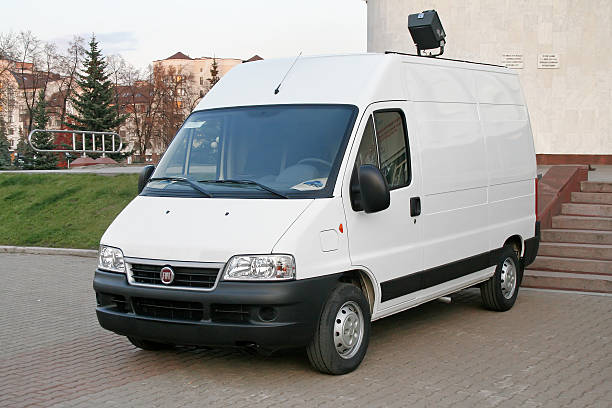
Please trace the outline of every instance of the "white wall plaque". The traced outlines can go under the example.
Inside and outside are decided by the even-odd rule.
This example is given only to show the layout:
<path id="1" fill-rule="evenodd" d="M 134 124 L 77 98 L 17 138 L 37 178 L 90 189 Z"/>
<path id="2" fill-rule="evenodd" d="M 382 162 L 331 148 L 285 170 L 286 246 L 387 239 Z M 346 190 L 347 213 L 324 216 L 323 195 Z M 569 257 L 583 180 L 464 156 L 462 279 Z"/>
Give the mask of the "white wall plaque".
<path id="1" fill-rule="evenodd" d="M 538 59 L 538 69 L 558 69 L 560 64 L 559 59 L 559 55 L 557 54 L 539 54 Z"/>
<path id="2" fill-rule="evenodd" d="M 523 69 L 523 54 L 511 54 L 507 53 L 509 54 L 502 54 L 502 60 L 501 65 L 502 65 L 508 68 L 515 69 Z"/>

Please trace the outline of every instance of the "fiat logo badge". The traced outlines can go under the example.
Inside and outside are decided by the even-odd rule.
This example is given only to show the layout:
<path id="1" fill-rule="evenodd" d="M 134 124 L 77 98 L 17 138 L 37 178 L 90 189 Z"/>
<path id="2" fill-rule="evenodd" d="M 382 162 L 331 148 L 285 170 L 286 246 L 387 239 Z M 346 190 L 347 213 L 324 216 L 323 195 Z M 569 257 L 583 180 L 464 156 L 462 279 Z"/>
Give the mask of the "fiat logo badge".
<path id="1" fill-rule="evenodd" d="M 162 283 L 166 285 L 169 285 L 174 281 L 175 275 L 174 271 L 169 267 L 166 266 L 161 269 L 160 274 L 160 278 Z"/>

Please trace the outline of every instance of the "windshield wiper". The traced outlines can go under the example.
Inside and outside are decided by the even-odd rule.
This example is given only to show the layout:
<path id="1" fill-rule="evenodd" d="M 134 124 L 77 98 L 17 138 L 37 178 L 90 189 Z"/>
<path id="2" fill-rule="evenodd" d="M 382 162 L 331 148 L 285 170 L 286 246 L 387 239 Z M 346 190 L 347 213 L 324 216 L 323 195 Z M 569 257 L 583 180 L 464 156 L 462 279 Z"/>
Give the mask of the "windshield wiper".
<path id="1" fill-rule="evenodd" d="M 282 198 L 288 199 L 289 197 L 282 193 L 270 187 L 252 180 L 225 179 L 223 180 L 200 180 L 197 182 L 206 183 L 221 183 L 219 184 L 226 183 L 246 185 L 254 185 L 279 197 Z"/>
<path id="2" fill-rule="evenodd" d="M 153 178 L 149 179 L 149 182 L 154 181 L 161 181 L 165 180 L 172 181 L 184 182 L 188 184 L 203 195 L 209 198 L 212 198 L 212 194 L 203 189 L 203 188 L 196 183 L 191 180 L 184 177 L 156 177 L 158 178 Z"/>

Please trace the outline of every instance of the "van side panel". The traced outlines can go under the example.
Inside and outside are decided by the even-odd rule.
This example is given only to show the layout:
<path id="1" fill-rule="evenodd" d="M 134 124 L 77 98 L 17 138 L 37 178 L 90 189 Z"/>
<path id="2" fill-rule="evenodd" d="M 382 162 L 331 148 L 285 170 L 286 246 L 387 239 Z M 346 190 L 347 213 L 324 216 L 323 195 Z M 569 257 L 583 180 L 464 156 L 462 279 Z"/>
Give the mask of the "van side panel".
<path id="1" fill-rule="evenodd" d="M 421 157 L 422 199 L 422 212 L 417 222 L 421 222 L 423 230 L 424 270 L 487 252 L 489 248 L 487 215 L 487 195 L 486 148 L 478 113 L 475 84 L 469 70 L 454 69 L 430 65 L 404 64 L 410 96 L 414 103 L 412 120 L 417 123 L 417 137 Z"/>
<path id="2" fill-rule="evenodd" d="M 535 212 L 534 179 L 536 175 L 535 154 L 527 110 L 524 104 L 519 82 L 516 75 L 480 71 L 475 73 L 479 102 L 479 111 L 486 143 L 486 154 L 488 173 L 489 195 L 488 220 L 490 231 L 490 249 L 499 248 L 510 235 L 520 235 L 524 240 L 534 236 Z"/>
<path id="3" fill-rule="evenodd" d="M 474 79 L 469 70 L 459 69 L 426 64 L 404 63 L 404 70 L 407 80 L 409 98 L 414 101 L 425 102 L 466 103 L 476 103 L 477 99 L 477 90 L 475 86 Z"/>
<path id="4" fill-rule="evenodd" d="M 499 69 L 443 67 L 426 60 L 422 63 L 408 62 L 403 64 L 408 95 L 414 106 L 412 121 L 416 123 L 416 136 L 420 150 L 422 187 L 422 213 L 420 220 L 423 229 L 424 263 L 423 268 L 427 269 L 488 252 L 501 247 L 506 239 L 517 234 L 524 239 L 534 236 L 535 214 L 534 178 L 536 173 L 535 154 L 528 116 L 517 75 Z"/>
<path id="5" fill-rule="evenodd" d="M 507 105 L 518 105 L 523 106 L 524 102 L 518 77 L 518 75 L 507 73 L 503 73 L 480 70 L 472 70 L 471 73 L 474 76 L 477 90 L 477 99 L 480 104 Z"/>

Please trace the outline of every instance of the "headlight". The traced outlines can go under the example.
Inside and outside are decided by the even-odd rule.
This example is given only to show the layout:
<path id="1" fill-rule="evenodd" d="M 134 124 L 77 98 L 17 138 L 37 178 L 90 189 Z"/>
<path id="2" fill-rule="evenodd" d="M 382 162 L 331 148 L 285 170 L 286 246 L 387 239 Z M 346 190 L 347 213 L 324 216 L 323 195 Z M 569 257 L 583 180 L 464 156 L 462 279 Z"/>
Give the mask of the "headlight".
<path id="1" fill-rule="evenodd" d="M 240 281 L 244 280 L 253 281 L 257 281 L 286 280 L 295 279 L 295 261 L 292 255 L 239 255 L 231 258 L 225 268 L 223 279 L 228 280 Z"/>
<path id="2" fill-rule="evenodd" d="M 103 245 L 100 245 L 98 261 L 98 268 L 106 270 L 116 272 L 125 273 L 125 266 L 123 254 L 121 249 L 116 248 Z"/>

